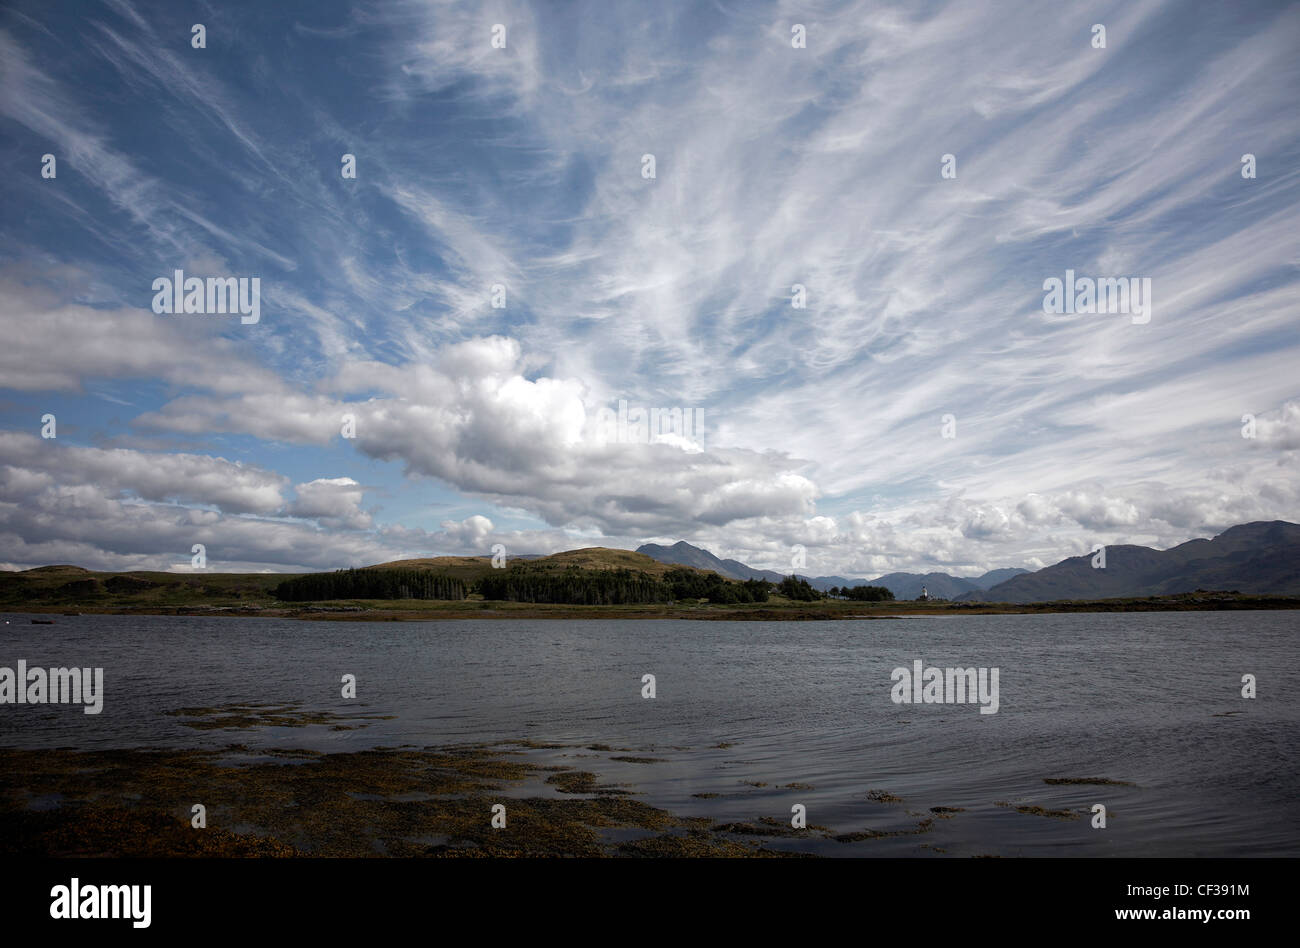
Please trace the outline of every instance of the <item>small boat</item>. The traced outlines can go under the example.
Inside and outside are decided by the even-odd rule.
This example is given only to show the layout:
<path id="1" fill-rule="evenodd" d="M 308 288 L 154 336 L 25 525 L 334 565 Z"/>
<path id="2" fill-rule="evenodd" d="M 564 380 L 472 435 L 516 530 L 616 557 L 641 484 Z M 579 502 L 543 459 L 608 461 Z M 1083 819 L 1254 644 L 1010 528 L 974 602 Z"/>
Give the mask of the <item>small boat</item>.
<path id="1" fill-rule="evenodd" d="M 32 619 L 31 622 L 33 624 L 41 624 L 43 625 L 54 624 L 54 620 L 38 619 Z"/>

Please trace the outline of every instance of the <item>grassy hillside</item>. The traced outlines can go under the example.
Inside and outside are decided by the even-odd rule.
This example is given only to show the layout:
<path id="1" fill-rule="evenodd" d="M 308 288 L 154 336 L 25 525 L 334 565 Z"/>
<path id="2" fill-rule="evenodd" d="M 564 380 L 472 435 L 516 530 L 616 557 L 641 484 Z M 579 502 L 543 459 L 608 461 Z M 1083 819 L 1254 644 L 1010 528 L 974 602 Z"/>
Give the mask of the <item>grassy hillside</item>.
<path id="1" fill-rule="evenodd" d="M 118 608 L 126 609 L 184 607 L 198 602 L 215 606 L 271 605 L 276 601 L 270 591 L 283 580 L 297 574 L 179 573 L 144 571 L 120 573 L 90 571 L 72 565 L 42 567 L 20 572 L 0 572 L 0 607 L 12 610 L 30 607 L 39 611 L 60 607 L 75 611 L 81 607 L 93 607 L 93 611 L 112 611 Z"/>
<path id="2" fill-rule="evenodd" d="M 678 566 L 660 562 L 646 555 L 627 550 L 593 547 L 556 553 L 527 560 L 509 559 L 507 565 L 524 564 L 533 569 L 564 569 L 571 566 L 592 570 L 635 570 L 659 578 Z M 398 560 L 375 565 L 387 568 L 425 568 L 470 582 L 492 570 L 491 557 L 449 557 Z"/>
<path id="3" fill-rule="evenodd" d="M 411 568 L 426 569 L 471 583 L 492 569 L 490 557 L 444 556 L 446 557 L 423 558 L 399 560 L 376 564 L 372 568 Z"/>

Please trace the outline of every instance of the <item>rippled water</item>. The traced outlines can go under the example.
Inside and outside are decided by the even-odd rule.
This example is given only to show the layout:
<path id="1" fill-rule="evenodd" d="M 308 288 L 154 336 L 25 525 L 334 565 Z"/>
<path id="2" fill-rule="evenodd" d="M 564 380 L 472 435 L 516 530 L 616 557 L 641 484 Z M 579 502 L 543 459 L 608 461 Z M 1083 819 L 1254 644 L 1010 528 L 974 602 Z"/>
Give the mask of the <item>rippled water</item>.
<path id="1" fill-rule="evenodd" d="M 966 808 L 923 835 L 882 840 L 872 853 L 915 853 L 923 843 L 954 855 L 1300 855 L 1300 810 L 1296 790 L 1300 681 L 1299 612 L 1171 613 L 970 616 L 822 622 L 589 621 L 311 622 L 269 619 L 100 616 L 55 617 L 55 626 L 33 626 L 25 616 L 5 616 L 0 666 L 102 666 L 106 693 L 103 713 L 85 716 L 78 707 L 0 705 L 0 745 L 8 747 L 304 747 L 325 750 L 524 739 L 567 746 L 527 752 L 539 759 L 595 772 L 674 812 L 742 822 L 770 816 L 787 822 L 794 802 L 807 806 L 809 822 L 843 832 L 914 828 L 933 806 Z M 1000 707 L 995 715 L 970 705 L 895 705 L 890 672 L 917 659 L 929 665 L 999 667 Z M 282 703 L 343 715 L 396 715 L 346 732 L 323 726 L 196 731 L 163 711 L 241 702 Z M 1021 813 L 998 803 L 1062 810 L 1107 805 L 1108 827 Z M 1106 777 L 1136 786 L 1047 785 L 1043 778 Z M 775 840 L 772 845 L 845 854 L 841 844 Z M 357 676 L 357 700 L 340 698 L 340 677 Z M 1244 673 L 1258 676 L 1258 698 L 1239 696 Z M 866 797 L 882 789 L 906 801 L 889 807 Z M 645 673 L 656 675 L 657 698 L 640 697 Z M 654 756 L 659 763 L 619 762 L 617 756 Z"/>

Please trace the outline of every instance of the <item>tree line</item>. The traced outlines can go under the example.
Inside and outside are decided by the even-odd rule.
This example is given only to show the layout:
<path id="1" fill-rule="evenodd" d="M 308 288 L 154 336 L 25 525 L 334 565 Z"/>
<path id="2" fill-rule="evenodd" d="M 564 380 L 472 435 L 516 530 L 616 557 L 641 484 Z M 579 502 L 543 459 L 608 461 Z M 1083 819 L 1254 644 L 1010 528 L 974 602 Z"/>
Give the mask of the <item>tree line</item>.
<path id="1" fill-rule="evenodd" d="M 485 599 L 544 603 L 583 604 L 612 604 L 657 603 L 702 599 L 715 604 L 760 603 L 769 601 L 772 584 L 759 579 L 736 582 L 727 580 L 716 573 L 679 568 L 667 571 L 661 579 L 641 571 L 625 570 L 584 570 L 573 566 L 561 571 L 517 565 L 481 578 L 474 587 Z"/>
<path id="2" fill-rule="evenodd" d="M 829 592 L 831 596 L 860 601 L 891 601 L 895 599 L 894 594 L 885 586 L 861 585 L 853 587 L 832 587 Z"/>
<path id="3" fill-rule="evenodd" d="M 643 572 L 624 569 L 616 570 L 587 570 L 571 567 L 558 571 L 550 569 L 517 565 L 503 570 L 495 570 L 477 581 L 474 588 L 486 599 L 521 602 L 593 605 L 615 605 L 666 602 L 672 597 L 666 584 Z"/>
<path id="4" fill-rule="evenodd" d="M 768 602 L 772 584 L 760 579 L 752 579 L 737 583 L 728 581 L 715 572 L 702 573 L 686 569 L 674 569 L 665 573 L 664 580 L 669 586 L 674 600 L 693 599 L 706 599 L 712 603 L 743 603 Z"/>
<path id="5" fill-rule="evenodd" d="M 284 601 L 306 601 L 344 599 L 424 599 L 463 600 L 467 593 L 465 583 L 459 579 L 420 569 L 381 569 L 367 568 L 340 570 L 333 572 L 308 574 L 281 582 L 273 591 L 274 596 Z"/>
<path id="6" fill-rule="evenodd" d="M 806 579 L 794 575 L 783 578 L 776 588 L 779 593 L 787 598 L 798 601 L 813 601 L 825 598 L 825 594 L 811 586 Z"/>
<path id="7" fill-rule="evenodd" d="M 408 599 L 463 600 L 471 590 L 489 600 L 584 605 L 615 605 L 661 603 L 702 599 L 715 604 L 766 603 L 774 592 L 790 600 L 810 602 L 827 598 L 827 593 L 817 590 L 803 577 L 787 576 L 776 584 L 760 579 L 729 581 L 718 574 L 682 568 L 670 569 L 661 579 L 639 570 L 592 570 L 572 566 L 562 570 L 517 563 L 504 570 L 494 570 L 468 586 L 463 580 L 422 569 L 384 568 L 351 569 L 305 575 L 281 582 L 272 592 L 279 600 L 295 602 L 346 599 Z M 832 587 L 829 596 L 862 601 L 890 601 L 894 595 L 883 586 Z"/>

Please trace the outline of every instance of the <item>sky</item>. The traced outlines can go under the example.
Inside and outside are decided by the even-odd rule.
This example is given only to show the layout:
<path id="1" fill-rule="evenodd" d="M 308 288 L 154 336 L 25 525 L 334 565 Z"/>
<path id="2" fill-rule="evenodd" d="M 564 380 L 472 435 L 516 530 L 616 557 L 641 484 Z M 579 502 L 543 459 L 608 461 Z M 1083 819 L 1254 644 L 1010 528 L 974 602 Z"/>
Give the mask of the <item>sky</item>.
<path id="1" fill-rule="evenodd" d="M 0 12 L 0 569 L 67 563 L 100 570 L 191 569 L 200 543 L 208 571 L 316 571 L 413 557 L 688 542 L 765 569 L 868 578 L 896 570 L 974 575 L 1008 565 L 1034 569 L 1109 543 L 1167 546 L 1253 520 L 1300 520 L 1300 5 L 1277 3 L 1102 2 L 702 3 L 185 2 L 14 0 Z M 159 311 L 155 280 L 258 279 L 258 315 Z M 1068 275 L 1149 285 L 1148 312 L 1045 312 L 1046 289 Z M 697 423 L 653 435 L 635 422 L 641 410 L 671 421 L 675 408 Z"/>

